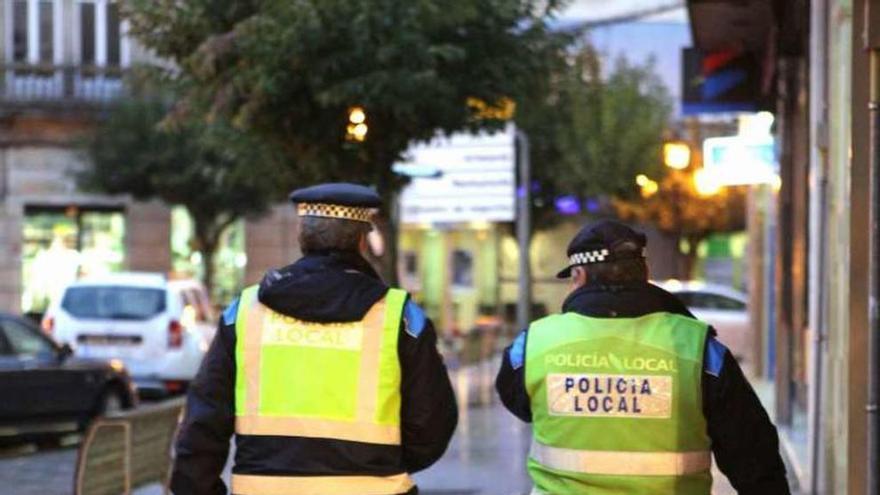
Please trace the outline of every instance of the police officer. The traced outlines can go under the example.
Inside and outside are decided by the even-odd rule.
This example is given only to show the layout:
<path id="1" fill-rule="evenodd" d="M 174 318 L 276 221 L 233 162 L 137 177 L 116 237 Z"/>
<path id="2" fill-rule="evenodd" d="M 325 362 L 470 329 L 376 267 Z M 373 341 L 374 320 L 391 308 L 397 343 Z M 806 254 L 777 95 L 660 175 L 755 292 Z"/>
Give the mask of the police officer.
<path id="1" fill-rule="evenodd" d="M 571 279 L 574 287 L 559 313 L 534 322 L 506 349 L 495 385 L 505 406 L 521 420 L 533 423 L 533 439 L 527 467 L 537 493 L 560 495 L 633 493 L 707 495 L 711 492 L 711 453 L 739 494 L 789 494 L 784 465 L 779 455 L 776 431 L 737 363 L 709 326 L 697 320 L 673 295 L 649 283 L 645 257 L 646 237 L 619 223 L 605 220 L 582 229 L 568 246 L 569 265 L 557 277 Z"/>
<path id="2" fill-rule="evenodd" d="M 436 348 L 436 335 L 431 322 L 404 291 L 387 287 L 362 256 L 373 213 L 381 200 L 371 188 L 350 184 L 325 184 L 295 191 L 291 196 L 300 217 L 299 243 L 304 256 L 292 265 L 268 272 L 258 286 L 250 287 L 225 311 L 215 339 L 190 390 L 184 422 L 177 441 L 171 488 L 176 495 L 227 494 L 221 475 L 228 455 L 230 437 L 235 434 L 236 444 L 231 491 L 237 495 L 375 494 L 384 495 L 418 493 L 409 475 L 430 466 L 444 453 L 457 422 L 457 407 L 446 369 Z"/>

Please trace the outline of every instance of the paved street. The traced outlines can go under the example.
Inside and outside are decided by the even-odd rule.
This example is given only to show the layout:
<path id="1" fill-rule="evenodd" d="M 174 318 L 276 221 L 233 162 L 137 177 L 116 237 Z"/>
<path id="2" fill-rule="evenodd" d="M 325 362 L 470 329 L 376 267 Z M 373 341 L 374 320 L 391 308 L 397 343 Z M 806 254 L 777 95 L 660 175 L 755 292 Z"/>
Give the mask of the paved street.
<path id="1" fill-rule="evenodd" d="M 495 397 L 493 386 L 495 368 L 493 362 L 462 369 L 452 373 L 453 381 L 460 399 L 460 425 L 445 457 L 431 468 L 414 476 L 425 495 L 506 495 L 527 494 L 531 487 L 525 471 L 525 459 L 530 437 L 529 428 L 504 410 Z M 32 447 L 0 450 L 0 495 L 66 495 L 71 493 L 76 451 L 73 447 L 34 452 Z M 735 493 L 722 475 L 716 473 L 715 495 L 731 495 Z M 137 490 L 136 495 L 161 495 L 158 485 Z"/>

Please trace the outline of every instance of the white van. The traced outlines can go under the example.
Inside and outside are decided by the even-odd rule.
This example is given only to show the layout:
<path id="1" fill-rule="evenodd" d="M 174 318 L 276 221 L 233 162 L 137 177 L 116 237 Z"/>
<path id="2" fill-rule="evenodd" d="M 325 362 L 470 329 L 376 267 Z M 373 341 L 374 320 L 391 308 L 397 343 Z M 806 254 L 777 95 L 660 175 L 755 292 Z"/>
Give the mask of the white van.
<path id="1" fill-rule="evenodd" d="M 213 337 L 214 329 L 210 305 L 200 284 L 181 281 L 168 282 L 163 275 L 148 273 L 116 273 L 82 279 L 66 287 L 59 298 L 52 302 L 43 319 L 43 328 L 60 342 L 70 344 L 76 356 L 105 359 L 118 359 L 124 362 L 139 389 L 143 392 L 157 394 L 182 392 L 194 377 Z"/>

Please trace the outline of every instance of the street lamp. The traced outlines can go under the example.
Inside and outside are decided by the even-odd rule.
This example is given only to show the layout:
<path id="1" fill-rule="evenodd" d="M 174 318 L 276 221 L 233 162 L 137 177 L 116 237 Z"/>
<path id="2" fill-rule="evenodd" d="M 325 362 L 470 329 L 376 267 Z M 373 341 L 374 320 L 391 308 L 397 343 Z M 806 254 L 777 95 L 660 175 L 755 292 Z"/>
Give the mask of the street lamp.
<path id="1" fill-rule="evenodd" d="M 649 178 L 643 174 L 639 174 L 635 180 L 636 184 L 640 187 L 640 191 L 643 198 L 647 198 L 652 196 L 658 192 L 659 188 L 659 184 L 655 181 Z"/>
<path id="2" fill-rule="evenodd" d="M 358 106 L 356 106 L 349 109 L 346 139 L 350 141 L 362 142 L 365 141 L 368 130 L 368 126 L 366 123 L 366 114 L 363 108 Z"/>
<path id="3" fill-rule="evenodd" d="M 722 186 L 717 178 L 712 175 L 708 170 L 702 168 L 694 172 L 693 180 L 695 188 L 699 195 L 706 197 L 715 195 L 720 192 Z"/>
<path id="4" fill-rule="evenodd" d="M 670 141 L 663 144 L 663 159 L 666 166 L 671 168 L 681 170 L 685 169 L 690 165 L 691 153 L 689 145 L 682 141 Z"/>

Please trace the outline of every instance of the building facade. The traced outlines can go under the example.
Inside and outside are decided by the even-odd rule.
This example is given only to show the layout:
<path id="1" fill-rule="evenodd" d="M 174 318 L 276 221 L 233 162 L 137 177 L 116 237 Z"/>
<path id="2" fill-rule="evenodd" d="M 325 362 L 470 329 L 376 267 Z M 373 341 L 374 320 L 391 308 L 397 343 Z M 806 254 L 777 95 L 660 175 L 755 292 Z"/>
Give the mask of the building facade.
<path id="1" fill-rule="evenodd" d="M 133 270 L 169 273 L 175 265 L 171 244 L 173 226 L 171 208 L 158 202 L 140 203 L 125 197 L 82 193 L 77 187 L 75 177 L 87 159 L 77 148 L 76 142 L 114 101 L 127 97 L 126 75 L 131 65 L 154 60 L 149 54 L 126 36 L 126 22 L 120 19 L 118 3 L 108 0 L 4 0 L 0 6 L 0 244 L 7 252 L 0 260 L 0 311 L 41 313 L 56 290 L 77 277 L 106 271 Z M 299 253 L 295 241 L 295 217 L 290 208 L 278 207 L 265 219 L 240 226 L 245 238 L 237 258 L 241 269 L 228 285 L 238 286 L 258 279 L 264 269 L 289 262 Z"/>
<path id="2" fill-rule="evenodd" d="M 805 494 L 877 494 L 880 471 L 876 455 L 877 430 L 870 421 L 877 411 L 869 402 L 870 388 L 876 384 L 869 377 L 873 336 L 878 330 L 871 312 L 873 258 L 877 237 L 872 241 L 872 211 L 876 211 L 878 197 L 872 197 L 871 186 L 878 173 L 869 160 L 872 148 L 869 117 L 869 83 L 871 76 L 866 35 L 880 26 L 868 19 L 871 11 L 877 15 L 880 3 L 869 0 L 818 0 L 721 2 L 688 1 L 695 45 L 707 54 L 729 50 L 745 51 L 759 61 L 761 96 L 771 102 L 782 188 L 775 197 L 756 191 L 763 228 L 752 229 L 762 245 L 752 248 L 761 262 L 752 272 L 752 302 L 763 332 L 763 375 L 775 383 L 767 398 L 779 427 L 788 458 Z"/>

